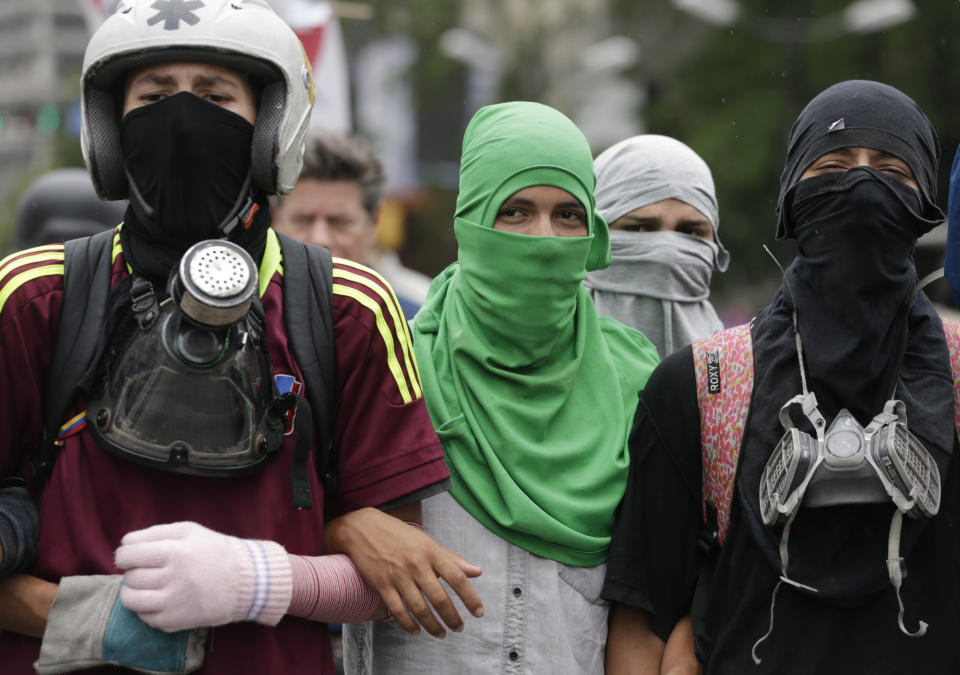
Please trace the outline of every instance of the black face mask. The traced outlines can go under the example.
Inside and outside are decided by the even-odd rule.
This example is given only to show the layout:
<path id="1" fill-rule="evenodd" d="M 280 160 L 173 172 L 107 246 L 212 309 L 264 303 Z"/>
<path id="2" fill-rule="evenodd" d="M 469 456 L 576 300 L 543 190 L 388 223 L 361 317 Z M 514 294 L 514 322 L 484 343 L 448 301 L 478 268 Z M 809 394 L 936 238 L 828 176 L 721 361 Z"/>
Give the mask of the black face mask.
<path id="1" fill-rule="evenodd" d="M 792 190 L 786 201 L 789 210 L 788 217 L 798 241 L 798 260 L 803 263 L 799 270 L 806 282 L 825 293 L 825 300 L 844 313 L 852 309 L 856 313 L 867 304 L 882 301 L 891 311 L 903 313 L 902 301 L 912 293 L 916 278 L 912 254 L 917 237 L 927 230 L 927 221 L 920 216 L 921 204 L 918 193 L 908 186 L 871 168 L 856 168 L 851 170 L 814 177 L 800 182 Z"/>
<path id="2" fill-rule="evenodd" d="M 843 407 L 854 409 L 859 418 L 872 416 L 892 394 L 906 344 L 909 307 L 918 280 L 912 256 L 917 236 L 929 229 L 929 222 L 921 216 L 921 199 L 914 189 L 871 168 L 862 167 L 803 180 L 791 188 L 785 200 L 786 214 L 798 242 L 798 255 L 787 276 L 797 305 L 800 332 L 813 381 L 811 388 L 833 414 Z"/>
<path id="3" fill-rule="evenodd" d="M 238 219 L 248 216 L 254 201 L 250 186 L 250 154 L 254 127 L 242 117 L 187 92 L 182 92 L 156 103 L 133 110 L 124 117 L 120 130 L 122 151 L 131 186 L 131 204 L 122 233 L 124 249 L 130 253 L 136 268 L 153 281 L 164 283 L 168 272 L 187 248 L 198 241 L 224 237 L 226 233 L 258 259 L 258 245 L 265 235 L 265 227 L 256 221 L 256 231 L 250 232 L 237 225 Z"/>

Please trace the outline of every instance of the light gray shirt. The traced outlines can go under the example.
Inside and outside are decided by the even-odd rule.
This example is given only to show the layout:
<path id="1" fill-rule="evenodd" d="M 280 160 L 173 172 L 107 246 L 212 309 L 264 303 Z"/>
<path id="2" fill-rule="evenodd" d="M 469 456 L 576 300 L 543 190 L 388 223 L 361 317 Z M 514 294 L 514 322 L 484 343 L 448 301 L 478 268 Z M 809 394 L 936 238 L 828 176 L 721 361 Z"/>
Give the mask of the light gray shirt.
<path id="1" fill-rule="evenodd" d="M 452 591 L 448 590 L 466 624 L 461 634 L 448 631 L 445 640 L 436 639 L 424 632 L 413 637 L 393 622 L 344 625 L 344 661 L 346 674 L 419 674 L 487 675 L 496 674 L 578 675 L 603 673 L 609 604 L 600 598 L 606 565 L 585 568 L 568 566 L 549 559 L 539 557 L 509 543 L 485 528 L 445 492 L 422 501 L 424 530 L 437 541 L 483 569 L 483 574 L 472 581 L 484 604 L 485 616 L 474 619 Z"/>

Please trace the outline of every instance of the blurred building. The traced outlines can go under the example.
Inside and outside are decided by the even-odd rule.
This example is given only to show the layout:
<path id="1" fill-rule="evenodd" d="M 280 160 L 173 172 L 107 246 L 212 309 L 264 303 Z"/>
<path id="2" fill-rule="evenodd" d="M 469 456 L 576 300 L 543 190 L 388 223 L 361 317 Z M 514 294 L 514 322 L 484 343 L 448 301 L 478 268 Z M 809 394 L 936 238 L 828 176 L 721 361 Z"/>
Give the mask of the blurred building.
<path id="1" fill-rule="evenodd" d="M 0 0 L 0 199 L 7 200 L 26 174 L 46 162 L 51 152 L 55 132 L 64 122 L 65 109 L 78 94 L 78 90 L 63 86 L 64 78 L 74 73 L 78 79 L 87 37 L 87 27 L 84 11 L 77 0 Z"/>

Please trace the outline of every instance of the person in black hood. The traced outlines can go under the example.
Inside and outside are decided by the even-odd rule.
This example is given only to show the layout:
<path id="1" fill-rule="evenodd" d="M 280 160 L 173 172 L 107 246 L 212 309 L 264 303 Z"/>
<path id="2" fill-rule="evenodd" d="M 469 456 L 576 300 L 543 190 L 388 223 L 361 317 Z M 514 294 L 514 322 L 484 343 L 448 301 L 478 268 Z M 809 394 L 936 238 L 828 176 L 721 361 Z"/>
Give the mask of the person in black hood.
<path id="1" fill-rule="evenodd" d="M 645 672 L 644 667 L 680 665 L 709 673 L 952 673 L 960 659 L 960 555 L 956 521 L 958 485 L 952 360 L 959 359 L 957 326 L 942 322 L 919 287 L 913 253 L 917 238 L 943 221 L 935 191 L 939 144 L 932 125 L 914 101 L 893 87 L 870 81 L 845 81 L 825 89 L 805 107 L 791 130 L 778 202 L 777 237 L 797 240 L 797 254 L 773 300 L 749 324 L 694 343 L 661 362 L 642 393 L 631 441 L 631 476 L 615 527 L 603 596 L 614 603 L 607 652 L 607 673 Z"/>

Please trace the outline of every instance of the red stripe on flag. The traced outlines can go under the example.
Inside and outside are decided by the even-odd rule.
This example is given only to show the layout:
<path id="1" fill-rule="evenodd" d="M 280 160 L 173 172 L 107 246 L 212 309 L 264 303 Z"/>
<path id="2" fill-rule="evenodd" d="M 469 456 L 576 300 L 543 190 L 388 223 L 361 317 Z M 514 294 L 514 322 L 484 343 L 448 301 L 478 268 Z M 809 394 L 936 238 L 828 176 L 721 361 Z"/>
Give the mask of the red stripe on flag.
<path id="1" fill-rule="evenodd" d="M 314 26 L 314 27 L 295 29 L 295 33 L 302 43 L 305 51 L 313 68 L 317 68 L 317 60 L 319 56 L 325 30 L 325 25 Z"/>

